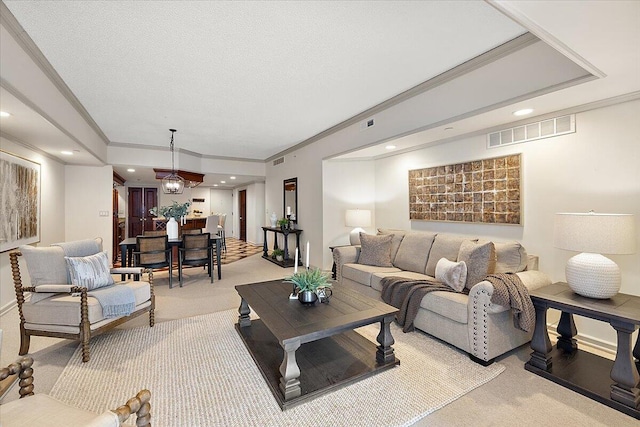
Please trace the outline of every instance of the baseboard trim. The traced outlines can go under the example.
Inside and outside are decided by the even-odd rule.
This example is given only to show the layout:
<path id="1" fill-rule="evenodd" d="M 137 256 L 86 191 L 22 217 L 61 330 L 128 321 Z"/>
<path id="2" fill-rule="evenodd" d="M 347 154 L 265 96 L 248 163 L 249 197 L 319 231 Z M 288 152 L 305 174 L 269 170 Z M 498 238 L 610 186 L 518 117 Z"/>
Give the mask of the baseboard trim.
<path id="1" fill-rule="evenodd" d="M 14 299 L 9 302 L 10 303 L 3 305 L 5 306 L 0 307 L 0 316 L 2 316 L 4 315 L 12 309 L 17 306 L 17 301 L 18 300 Z"/>

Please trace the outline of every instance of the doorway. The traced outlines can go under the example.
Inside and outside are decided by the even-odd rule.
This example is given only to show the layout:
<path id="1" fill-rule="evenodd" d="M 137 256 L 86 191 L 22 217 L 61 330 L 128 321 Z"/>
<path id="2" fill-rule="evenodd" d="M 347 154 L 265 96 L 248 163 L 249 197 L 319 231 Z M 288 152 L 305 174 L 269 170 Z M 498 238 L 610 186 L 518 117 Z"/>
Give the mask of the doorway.
<path id="1" fill-rule="evenodd" d="M 129 187 L 128 192 L 128 237 L 135 237 L 144 233 L 144 231 L 150 231 L 154 229 L 153 218 L 149 212 L 152 207 L 157 206 L 157 188 L 149 188 Z"/>
<path id="2" fill-rule="evenodd" d="M 247 205 L 246 207 L 247 199 L 247 190 L 241 190 L 238 192 L 239 196 L 239 239 L 246 242 L 246 215 Z"/>

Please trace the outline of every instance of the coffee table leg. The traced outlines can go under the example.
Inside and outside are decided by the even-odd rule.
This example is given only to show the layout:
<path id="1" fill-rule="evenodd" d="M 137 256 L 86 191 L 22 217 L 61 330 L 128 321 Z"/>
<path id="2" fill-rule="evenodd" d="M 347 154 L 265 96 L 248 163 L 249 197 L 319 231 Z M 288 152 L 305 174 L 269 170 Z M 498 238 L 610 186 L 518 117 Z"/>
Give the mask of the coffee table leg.
<path id="1" fill-rule="evenodd" d="M 300 347 L 300 340 L 296 340 L 282 344 L 284 351 L 284 357 L 279 369 L 282 376 L 280 379 L 280 384 L 279 386 L 284 396 L 284 401 L 301 396 L 301 391 L 299 378 L 300 374 L 300 370 L 297 364 L 295 354 L 296 350 Z"/>
<path id="2" fill-rule="evenodd" d="M 382 319 L 380 323 L 380 332 L 377 337 L 377 341 L 380 345 L 377 347 L 376 360 L 379 364 L 391 363 L 395 361 L 394 349 L 390 346 L 395 343 L 390 330 L 390 325 L 393 320 L 393 316 Z"/>
<path id="3" fill-rule="evenodd" d="M 246 327 L 251 326 L 251 320 L 249 315 L 251 311 L 248 304 L 244 298 L 243 299 L 242 297 L 240 306 L 238 310 L 239 314 L 240 314 L 238 318 L 238 323 L 240 327 Z"/>

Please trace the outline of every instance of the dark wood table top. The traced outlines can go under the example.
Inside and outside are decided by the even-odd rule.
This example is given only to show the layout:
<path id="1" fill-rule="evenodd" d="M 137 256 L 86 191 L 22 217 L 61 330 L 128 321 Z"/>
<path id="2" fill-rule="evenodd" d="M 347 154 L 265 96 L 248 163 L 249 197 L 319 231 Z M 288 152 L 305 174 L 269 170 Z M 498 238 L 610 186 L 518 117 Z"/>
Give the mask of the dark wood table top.
<path id="1" fill-rule="evenodd" d="M 539 301 L 548 303 L 552 307 L 562 310 L 564 308 L 571 312 L 600 320 L 618 319 L 619 320 L 636 324 L 640 324 L 640 297 L 626 294 L 618 294 L 611 298 L 607 299 L 597 299 L 585 297 L 577 294 L 571 290 L 567 284 L 562 282 L 558 282 L 529 292 L 533 302 Z"/>
<path id="2" fill-rule="evenodd" d="M 261 319 L 281 344 L 293 339 L 299 339 L 301 344 L 313 341 L 340 333 L 349 330 L 377 322 L 398 312 L 398 309 L 383 302 L 340 287 L 332 287 L 333 293 L 329 303 L 318 303 L 311 305 L 303 305 L 297 300 L 290 300 L 289 296 L 292 290 L 292 284 L 281 280 L 234 286 L 238 293 Z"/>

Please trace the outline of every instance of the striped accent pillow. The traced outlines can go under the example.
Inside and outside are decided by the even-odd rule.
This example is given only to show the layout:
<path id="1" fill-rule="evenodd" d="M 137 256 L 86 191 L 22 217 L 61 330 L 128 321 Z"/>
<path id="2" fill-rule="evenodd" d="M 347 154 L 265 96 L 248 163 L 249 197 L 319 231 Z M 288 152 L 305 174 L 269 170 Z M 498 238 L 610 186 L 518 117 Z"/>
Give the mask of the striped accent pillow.
<path id="1" fill-rule="evenodd" d="M 108 257 L 106 252 L 100 252 L 93 255 L 82 257 L 65 257 L 66 262 L 71 276 L 71 281 L 74 286 L 78 286 L 85 287 L 90 290 L 114 284 L 113 278 L 111 277 Z"/>

